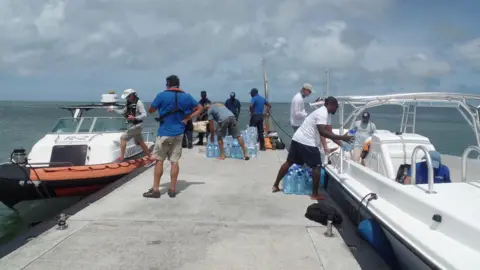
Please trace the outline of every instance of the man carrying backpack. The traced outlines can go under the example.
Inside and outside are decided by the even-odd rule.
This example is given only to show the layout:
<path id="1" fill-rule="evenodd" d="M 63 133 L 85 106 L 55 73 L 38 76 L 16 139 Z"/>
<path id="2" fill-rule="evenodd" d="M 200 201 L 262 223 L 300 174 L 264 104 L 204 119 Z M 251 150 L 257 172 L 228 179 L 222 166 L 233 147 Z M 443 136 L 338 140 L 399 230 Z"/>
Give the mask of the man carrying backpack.
<path id="1" fill-rule="evenodd" d="M 158 111 L 159 118 L 156 118 L 160 123 L 154 149 L 154 153 L 157 160 L 154 171 L 154 178 L 153 185 L 143 196 L 149 198 L 159 198 L 160 194 L 159 187 L 161 178 L 163 174 L 163 165 L 166 158 L 171 162 L 170 176 L 171 180 L 168 195 L 172 198 L 176 196 L 175 188 L 179 172 L 179 162 L 182 152 L 182 140 L 186 124 L 194 117 L 199 115 L 203 108 L 191 95 L 179 89 L 180 84 L 179 77 L 172 75 L 166 78 L 166 83 L 167 89 L 156 96 L 149 109 L 151 113 Z"/>

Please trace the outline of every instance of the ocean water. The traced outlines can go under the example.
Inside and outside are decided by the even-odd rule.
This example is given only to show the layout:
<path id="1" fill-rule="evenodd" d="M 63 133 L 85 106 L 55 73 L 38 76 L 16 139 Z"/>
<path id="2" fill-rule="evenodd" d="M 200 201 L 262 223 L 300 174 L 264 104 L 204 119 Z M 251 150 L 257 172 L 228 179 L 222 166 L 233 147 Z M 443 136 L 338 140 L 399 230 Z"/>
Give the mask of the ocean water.
<path id="1" fill-rule="evenodd" d="M 7 161 L 13 148 L 24 147 L 28 152 L 36 142 L 52 129 L 59 117 L 71 117 L 69 110 L 60 110 L 60 106 L 76 104 L 61 102 L 14 102 L 0 101 L 0 162 Z M 460 155 L 467 146 L 475 144 L 473 132 L 460 114 L 454 108 L 417 108 L 416 132 L 428 137 L 438 150 L 445 154 Z M 0 245 L 28 228 L 27 224 L 14 212 L 4 206 L 0 205 Z M 371 109 L 371 119 L 376 125 L 378 129 L 387 129 L 393 131 L 400 131 L 401 108 L 397 106 L 385 106 Z M 290 109 L 288 103 L 274 103 L 272 107 L 272 115 L 275 121 L 274 126 L 283 140 L 288 143 L 293 132 L 289 123 L 289 113 Z M 239 124 L 242 129 L 248 124 L 248 104 L 243 104 Z M 86 112 L 83 116 L 106 116 L 114 114 L 101 109 Z M 154 131 L 157 125 L 153 117 L 149 117 L 145 123 L 144 129 Z M 67 199 L 59 202 L 67 207 L 78 201 Z M 338 114 L 332 118 L 334 127 L 339 122 Z"/>

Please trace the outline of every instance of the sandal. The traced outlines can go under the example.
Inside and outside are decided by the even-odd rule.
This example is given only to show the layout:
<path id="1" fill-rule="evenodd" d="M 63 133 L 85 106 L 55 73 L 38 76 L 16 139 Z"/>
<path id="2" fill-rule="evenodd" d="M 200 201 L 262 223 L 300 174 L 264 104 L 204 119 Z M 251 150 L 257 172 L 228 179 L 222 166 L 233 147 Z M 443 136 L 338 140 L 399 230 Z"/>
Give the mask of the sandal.
<path id="1" fill-rule="evenodd" d="M 272 193 L 280 192 L 282 190 L 278 187 L 274 186 L 272 188 Z"/>
<path id="2" fill-rule="evenodd" d="M 154 191 L 153 188 L 150 188 L 147 192 L 143 193 L 143 197 L 148 198 L 160 198 L 161 193 L 160 193 L 159 189 L 158 191 Z"/>
<path id="3" fill-rule="evenodd" d="M 169 197 L 172 198 L 176 197 L 176 193 L 175 190 L 173 190 L 169 189 L 168 192 L 167 191 Z"/>

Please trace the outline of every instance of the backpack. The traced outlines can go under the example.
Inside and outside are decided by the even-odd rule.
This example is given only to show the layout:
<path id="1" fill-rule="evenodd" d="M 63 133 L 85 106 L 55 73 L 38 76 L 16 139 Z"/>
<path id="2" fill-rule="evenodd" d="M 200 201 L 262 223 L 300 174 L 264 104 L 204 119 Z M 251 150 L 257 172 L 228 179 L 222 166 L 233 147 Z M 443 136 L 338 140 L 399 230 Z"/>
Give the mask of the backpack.
<path id="1" fill-rule="evenodd" d="M 285 149 L 285 144 L 279 139 L 281 138 L 277 138 L 273 140 L 272 144 L 275 144 L 275 148 L 281 150 Z"/>
<path id="2" fill-rule="evenodd" d="M 340 213 L 336 210 L 336 208 L 324 202 L 318 202 L 308 206 L 305 215 L 306 218 L 313 221 L 326 225 L 328 220 L 331 220 L 334 225 L 338 225 L 342 223 L 343 222 L 343 218 Z"/>

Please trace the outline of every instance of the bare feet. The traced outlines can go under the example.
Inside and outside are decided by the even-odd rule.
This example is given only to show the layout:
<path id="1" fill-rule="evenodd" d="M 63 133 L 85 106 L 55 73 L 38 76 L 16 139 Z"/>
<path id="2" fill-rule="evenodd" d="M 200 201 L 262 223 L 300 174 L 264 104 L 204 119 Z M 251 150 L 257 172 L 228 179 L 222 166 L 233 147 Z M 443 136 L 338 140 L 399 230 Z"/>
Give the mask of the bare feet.
<path id="1" fill-rule="evenodd" d="M 221 160 L 225 160 L 226 157 L 223 155 L 224 156 L 220 155 L 222 156 L 217 157 L 217 159 Z"/>
<path id="2" fill-rule="evenodd" d="M 319 195 L 312 195 L 311 198 L 313 200 L 324 200 L 325 198 L 323 196 Z"/>
<path id="3" fill-rule="evenodd" d="M 281 189 L 277 186 L 273 186 L 272 189 L 272 193 L 275 193 L 281 191 Z"/>

